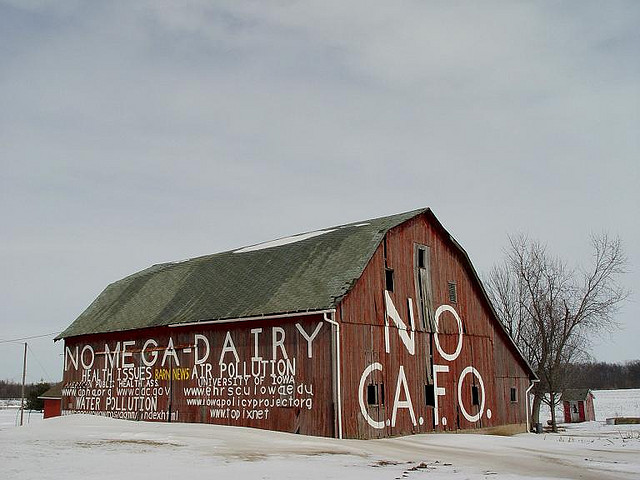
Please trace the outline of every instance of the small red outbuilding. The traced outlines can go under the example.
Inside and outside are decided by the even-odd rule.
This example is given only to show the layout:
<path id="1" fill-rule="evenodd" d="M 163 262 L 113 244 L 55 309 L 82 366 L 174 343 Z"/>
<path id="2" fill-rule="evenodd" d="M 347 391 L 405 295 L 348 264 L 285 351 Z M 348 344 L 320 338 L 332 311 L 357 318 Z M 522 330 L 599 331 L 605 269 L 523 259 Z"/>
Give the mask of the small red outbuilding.
<path id="1" fill-rule="evenodd" d="M 577 423 L 587 421 L 594 421 L 595 419 L 594 402 L 593 401 L 595 397 L 590 390 L 585 388 L 586 389 L 568 389 L 562 394 L 562 398 L 564 411 L 565 423 Z"/>
<path id="2" fill-rule="evenodd" d="M 61 382 L 54 385 L 40 396 L 38 398 L 44 400 L 44 419 L 61 415 L 62 389 L 62 382 Z"/>

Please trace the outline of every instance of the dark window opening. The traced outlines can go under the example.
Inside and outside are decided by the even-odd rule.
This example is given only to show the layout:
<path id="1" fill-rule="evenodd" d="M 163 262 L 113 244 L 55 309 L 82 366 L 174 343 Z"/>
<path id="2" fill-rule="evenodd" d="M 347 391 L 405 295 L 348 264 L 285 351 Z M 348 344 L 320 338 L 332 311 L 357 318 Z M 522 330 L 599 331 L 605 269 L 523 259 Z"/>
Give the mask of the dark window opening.
<path id="1" fill-rule="evenodd" d="M 390 292 L 394 292 L 394 281 L 393 270 L 391 269 L 386 269 L 385 272 L 385 280 L 386 290 Z"/>
<path id="2" fill-rule="evenodd" d="M 455 282 L 448 282 L 448 289 L 449 299 L 450 303 L 455 304 L 457 303 L 457 287 Z"/>
<path id="3" fill-rule="evenodd" d="M 367 386 L 367 401 L 368 405 L 376 405 L 378 404 L 377 391 L 376 385 L 372 384 Z"/>
<path id="4" fill-rule="evenodd" d="M 425 404 L 428 406 L 435 407 L 435 402 L 434 385 L 425 384 Z"/>
<path id="5" fill-rule="evenodd" d="M 510 401 L 513 402 L 517 402 L 517 390 L 515 387 L 511 387 L 510 392 Z"/>
<path id="6" fill-rule="evenodd" d="M 472 389 L 472 405 L 479 405 L 479 390 L 477 386 L 473 384 Z"/>
<path id="7" fill-rule="evenodd" d="M 384 384 L 371 384 L 367 386 L 367 405 L 384 405 Z"/>
<path id="8" fill-rule="evenodd" d="M 426 268 L 425 263 L 425 250 L 421 248 L 419 248 L 417 254 L 418 252 L 417 264 L 418 262 L 418 268 Z"/>

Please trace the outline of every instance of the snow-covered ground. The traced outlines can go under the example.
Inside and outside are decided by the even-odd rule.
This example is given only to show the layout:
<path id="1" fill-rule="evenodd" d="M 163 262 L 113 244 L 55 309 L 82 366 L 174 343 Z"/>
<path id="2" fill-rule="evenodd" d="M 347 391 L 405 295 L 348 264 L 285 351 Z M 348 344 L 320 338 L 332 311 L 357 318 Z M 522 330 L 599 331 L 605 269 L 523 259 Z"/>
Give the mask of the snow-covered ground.
<path id="1" fill-rule="evenodd" d="M 0 430 L 4 429 L 4 427 L 13 426 L 19 426 L 20 422 L 20 399 L 0 399 Z M 27 424 L 42 421 L 43 417 L 43 412 L 25 410 L 23 417 L 23 424 Z"/>
<path id="2" fill-rule="evenodd" d="M 629 389 L 625 390 L 593 390 L 596 420 L 603 421 L 607 418 L 616 417 L 640 417 L 640 389 Z"/>
<path id="3" fill-rule="evenodd" d="M 469 434 L 432 434 L 371 441 L 339 440 L 232 427 L 192 424 L 134 422 L 100 417 L 76 415 L 38 421 L 33 420 L 23 427 L 15 427 L 16 409 L 0 409 L 0 479 L 90 479 L 123 477 L 141 479 L 201 476 L 211 478 L 338 479 L 482 479 L 511 480 L 529 478 L 640 479 L 640 425 L 612 426 L 597 421 L 571 425 L 561 434 L 522 434 L 510 437 Z M 616 394 L 624 405 L 630 391 Z"/>

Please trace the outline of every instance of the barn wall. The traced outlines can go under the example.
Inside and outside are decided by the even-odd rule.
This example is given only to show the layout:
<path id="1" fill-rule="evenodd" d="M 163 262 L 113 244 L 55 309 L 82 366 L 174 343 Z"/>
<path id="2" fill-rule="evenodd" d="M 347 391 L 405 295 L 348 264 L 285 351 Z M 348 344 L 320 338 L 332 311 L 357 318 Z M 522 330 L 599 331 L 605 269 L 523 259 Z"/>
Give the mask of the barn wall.
<path id="1" fill-rule="evenodd" d="M 43 400 L 44 407 L 43 412 L 43 418 L 45 419 L 53 417 L 60 416 L 61 414 L 61 399 L 47 398 Z"/>
<path id="2" fill-rule="evenodd" d="M 113 417 L 139 420 L 192 422 L 244 426 L 323 436 L 334 436 L 332 374 L 332 327 L 319 315 L 258 322 L 254 321 L 173 328 L 168 327 L 72 338 L 66 339 L 63 399 L 63 414 L 78 413 L 91 413 Z"/>
<path id="3" fill-rule="evenodd" d="M 563 401 L 564 423 L 571 423 L 571 417 L 570 402 L 568 401 Z"/>
<path id="4" fill-rule="evenodd" d="M 342 300 L 337 314 L 342 323 L 342 386 L 344 430 L 347 437 L 370 438 L 425 432 L 494 427 L 510 424 L 525 424 L 525 391 L 529 384 L 528 375 L 502 330 L 493 320 L 490 310 L 458 249 L 453 246 L 441 229 L 430 223 L 427 216 L 421 215 L 389 231 L 352 291 Z M 439 334 L 435 335 L 423 326 L 417 302 L 414 250 L 414 244 L 429 246 L 433 311 L 447 305 L 438 318 Z M 405 325 L 410 326 L 410 302 L 413 308 L 414 329 L 403 330 L 390 321 L 385 327 L 385 317 L 391 303 Z M 394 282 L 393 292 L 388 292 L 389 299 L 385 301 L 385 268 L 393 269 Z M 368 405 L 367 394 L 368 385 L 377 385 L 381 397 L 376 405 Z M 437 407 L 427 405 L 427 390 L 434 387 L 434 378 L 437 383 Z M 450 303 L 448 282 L 456 282 L 457 303 Z M 478 405 L 472 405 L 472 388 L 477 387 Z M 462 338 L 453 312 L 460 317 L 462 329 Z M 516 401 L 511 402 L 511 387 L 516 389 Z M 461 350 L 456 352 L 461 337 Z"/>
<path id="5" fill-rule="evenodd" d="M 588 421 L 595 421 L 596 419 L 595 415 L 594 400 L 594 395 L 589 392 L 587 395 L 585 402 L 586 411 L 585 412 L 585 420 Z"/>

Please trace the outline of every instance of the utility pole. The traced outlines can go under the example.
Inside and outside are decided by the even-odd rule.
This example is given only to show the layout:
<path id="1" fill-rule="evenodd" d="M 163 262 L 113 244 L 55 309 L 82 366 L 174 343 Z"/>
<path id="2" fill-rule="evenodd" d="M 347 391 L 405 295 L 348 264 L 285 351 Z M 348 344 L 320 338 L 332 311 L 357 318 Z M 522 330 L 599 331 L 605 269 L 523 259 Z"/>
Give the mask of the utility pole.
<path id="1" fill-rule="evenodd" d="M 24 345 L 24 349 L 23 370 L 22 383 L 21 402 L 20 425 L 21 427 L 23 424 L 24 405 L 25 393 L 26 368 L 27 364 L 27 344 L 25 341 Z"/>

